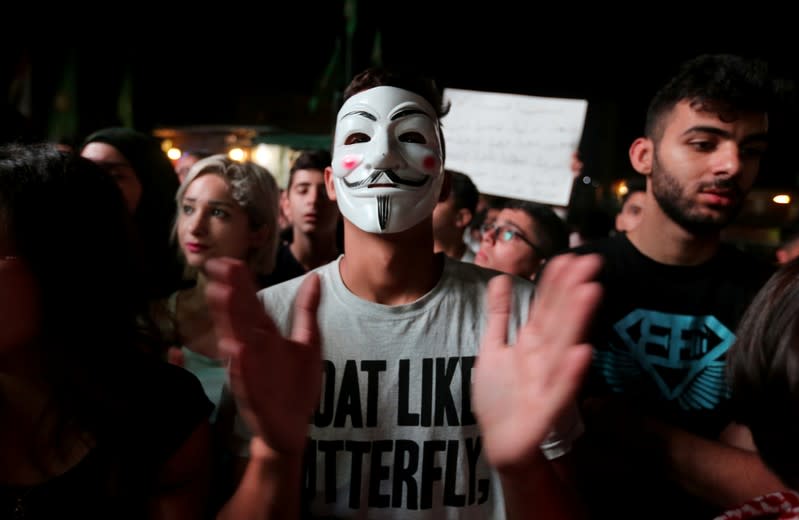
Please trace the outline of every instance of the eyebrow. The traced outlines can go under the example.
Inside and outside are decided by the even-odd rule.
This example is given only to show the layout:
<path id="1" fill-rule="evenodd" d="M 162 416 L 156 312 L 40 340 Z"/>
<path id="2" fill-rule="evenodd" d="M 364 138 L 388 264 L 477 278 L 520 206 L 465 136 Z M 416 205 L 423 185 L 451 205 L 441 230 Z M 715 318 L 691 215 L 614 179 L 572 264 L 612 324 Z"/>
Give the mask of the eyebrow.
<path id="1" fill-rule="evenodd" d="M 212 206 L 233 207 L 235 206 L 232 203 L 224 201 L 218 200 L 207 200 L 207 204 Z M 184 202 L 196 203 L 197 199 L 193 197 L 184 197 Z"/>
<path id="2" fill-rule="evenodd" d="M 692 133 L 707 133 L 719 136 L 725 138 L 731 138 L 732 136 L 730 132 L 713 126 L 694 126 L 683 132 L 683 135 L 688 135 Z M 754 134 L 746 136 L 742 141 L 742 143 L 748 143 L 754 141 L 768 142 L 768 134 L 764 132 L 759 132 Z"/>
<path id="3" fill-rule="evenodd" d="M 389 120 L 393 121 L 403 117 L 407 117 L 413 115 L 422 115 L 429 118 L 431 117 L 427 113 L 420 109 L 409 108 L 405 109 L 399 111 L 391 116 Z"/>
<path id="4" fill-rule="evenodd" d="M 359 116 L 364 117 L 373 121 L 377 121 L 377 117 L 372 114 L 366 111 L 362 110 L 355 110 L 357 111 L 352 111 L 347 113 L 342 116 L 342 119 L 351 116 L 355 115 Z"/>
<path id="5" fill-rule="evenodd" d="M 497 227 L 507 227 L 517 232 L 526 238 L 525 232 L 517 225 L 511 221 L 505 220 L 494 220 L 493 225 Z"/>

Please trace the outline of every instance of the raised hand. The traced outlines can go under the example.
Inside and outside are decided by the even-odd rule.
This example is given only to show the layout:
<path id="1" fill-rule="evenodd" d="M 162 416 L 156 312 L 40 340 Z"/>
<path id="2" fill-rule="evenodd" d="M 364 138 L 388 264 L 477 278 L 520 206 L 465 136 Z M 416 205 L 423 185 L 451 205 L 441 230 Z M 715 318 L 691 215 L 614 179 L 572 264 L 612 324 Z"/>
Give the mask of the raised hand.
<path id="1" fill-rule="evenodd" d="M 207 261 L 206 270 L 209 279 L 206 294 L 221 352 L 230 357 L 229 373 L 231 389 L 237 400 L 240 412 L 250 426 L 275 451 L 290 454 L 299 454 L 304 450 L 309 419 L 320 398 L 322 372 L 320 340 L 316 317 L 320 294 L 320 283 L 317 274 L 310 274 L 300 287 L 295 304 L 293 328 L 289 339 L 283 337 L 257 298 L 251 273 L 243 263 L 236 260 L 220 258 Z"/>
<path id="2" fill-rule="evenodd" d="M 573 400 L 591 360 L 591 347 L 582 342 L 589 321 L 601 295 L 600 285 L 592 281 L 600 266 L 600 259 L 595 255 L 580 256 L 562 255 L 554 259 L 547 265 L 537 289 L 529 318 L 517 332 L 515 346 L 507 345 L 507 332 L 512 300 L 512 283 L 507 275 L 496 276 L 489 284 L 487 303 L 488 321 L 475 368 L 473 383 L 473 405 L 483 436 L 483 442 L 489 462 L 503 472 L 511 472 L 525 467 L 542 455 L 539 446 L 550 431 L 557 417 Z"/>

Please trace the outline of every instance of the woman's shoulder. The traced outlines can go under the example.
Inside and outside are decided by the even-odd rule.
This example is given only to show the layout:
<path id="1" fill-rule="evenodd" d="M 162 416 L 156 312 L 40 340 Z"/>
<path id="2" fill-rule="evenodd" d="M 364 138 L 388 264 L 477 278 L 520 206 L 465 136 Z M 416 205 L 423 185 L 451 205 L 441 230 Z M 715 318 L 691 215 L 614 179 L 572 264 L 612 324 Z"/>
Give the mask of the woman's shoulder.
<path id="1" fill-rule="evenodd" d="M 195 375 L 181 367 L 152 356 L 148 356 L 138 362 L 137 369 L 140 373 L 142 404 L 160 408 L 164 407 L 168 408 L 175 404 L 181 403 L 185 406 L 195 404 L 202 408 L 205 394 L 199 381 Z M 152 402 L 158 398 L 160 403 Z"/>
<path id="2" fill-rule="evenodd" d="M 179 289 L 173 292 L 168 296 L 164 298 L 152 300 L 149 306 L 149 317 L 164 342 L 168 345 L 180 345 L 180 321 L 193 311 L 191 303 L 194 298 L 194 286 Z"/>
<path id="3" fill-rule="evenodd" d="M 138 361 L 136 368 L 138 385 L 131 393 L 129 401 L 131 406 L 127 422 L 143 443 L 148 444 L 156 451 L 168 456 L 178 448 L 201 423 L 207 421 L 214 407 L 207 397 L 198 378 L 193 374 L 183 368 L 149 356 Z"/>

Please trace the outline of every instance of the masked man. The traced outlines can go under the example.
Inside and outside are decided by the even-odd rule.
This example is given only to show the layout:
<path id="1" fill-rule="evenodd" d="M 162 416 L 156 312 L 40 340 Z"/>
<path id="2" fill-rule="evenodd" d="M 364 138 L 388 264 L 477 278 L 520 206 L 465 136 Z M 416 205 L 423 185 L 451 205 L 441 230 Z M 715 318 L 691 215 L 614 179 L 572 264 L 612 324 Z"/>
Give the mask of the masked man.
<path id="1" fill-rule="evenodd" d="M 487 460 L 493 450 L 472 406 L 480 397 L 471 388 L 480 341 L 487 327 L 485 307 L 489 279 L 498 273 L 433 252 L 432 209 L 448 194 L 449 180 L 444 171 L 444 144 L 439 120 L 448 110 L 433 82 L 373 68 L 355 77 L 344 94 L 345 101 L 337 116 L 332 165 L 324 173 L 329 198 L 336 200 L 344 218 L 345 255 L 305 276 L 259 291 L 258 298 L 275 323 L 260 315 L 247 322 L 249 310 L 235 313 L 236 303 L 217 305 L 220 336 L 238 344 L 233 350 L 257 353 L 261 344 L 287 343 L 285 355 L 308 354 L 308 365 L 297 359 L 294 369 L 322 370 L 322 381 L 292 379 L 290 367 L 274 371 L 274 380 L 263 374 L 242 391 L 254 407 L 280 407 L 274 400 L 290 399 L 282 415 L 263 420 L 262 437 L 282 462 L 294 467 L 304 449 L 304 466 L 289 483 L 302 482 L 302 502 L 313 516 L 350 518 L 504 518 L 514 501 L 502 487 L 500 478 Z M 583 427 L 573 407 L 568 409 L 535 443 L 533 459 L 544 461 L 546 469 L 533 487 L 553 502 L 568 491 L 546 461 L 564 456 Z M 518 278 L 504 286 L 505 303 L 498 306 L 500 344 L 527 319 L 534 285 Z M 238 290 L 228 271 L 213 268 L 219 287 L 233 285 L 233 301 L 238 301 Z M 308 428 L 308 409 L 318 403 L 310 418 L 307 444 L 288 439 L 289 432 Z M 485 375 L 501 379 L 508 376 L 486 364 Z M 313 358 L 314 348 L 322 348 L 321 368 Z M 499 399 L 501 405 L 484 407 L 497 411 L 512 400 Z M 488 383 L 485 388 L 503 388 L 502 383 Z M 248 327 L 256 331 L 249 335 L 240 331 Z M 525 488 L 525 497 L 536 494 Z M 536 413 L 527 407 L 523 415 Z"/>

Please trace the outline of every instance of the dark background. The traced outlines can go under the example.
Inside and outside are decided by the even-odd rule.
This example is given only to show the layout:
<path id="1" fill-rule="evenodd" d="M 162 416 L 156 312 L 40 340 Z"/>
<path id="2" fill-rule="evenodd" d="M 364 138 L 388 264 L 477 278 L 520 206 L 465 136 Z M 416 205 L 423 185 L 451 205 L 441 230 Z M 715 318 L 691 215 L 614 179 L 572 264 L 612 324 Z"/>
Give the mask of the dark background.
<path id="1" fill-rule="evenodd" d="M 768 59 L 773 72 L 789 84 L 799 79 L 799 66 L 789 14 L 777 10 L 758 16 L 767 6 L 759 4 L 740 11 L 712 5 L 706 13 L 689 4 L 653 4 L 614 13 L 608 5 L 594 12 L 587 6 L 498 2 L 415 1 L 395 2 L 322 0 L 309 2 L 264 3 L 257 6 L 212 4 L 210 9 L 197 6 L 108 6 L 94 12 L 78 13 L 41 7 L 47 17 L 30 6 L 6 20 L 8 27 L 2 38 L 1 84 L 8 85 L 29 65 L 31 94 L 26 128 L 31 136 L 76 143 L 94 129 L 121 123 L 119 101 L 124 100 L 136 127 L 143 130 L 194 125 L 253 125 L 309 134 L 329 134 L 341 91 L 351 76 L 377 59 L 386 64 L 411 66 L 437 79 L 440 86 L 531 95 L 588 99 L 589 107 L 581 149 L 586 174 L 602 184 L 632 173 L 627 160 L 628 145 L 641 131 L 647 100 L 682 60 L 706 52 L 731 52 Z M 798 170 L 790 154 L 796 137 L 796 110 L 791 93 L 772 121 L 772 157 L 757 182 L 762 186 L 796 188 Z M 69 117 L 71 132 L 53 135 L 54 116 Z"/>

